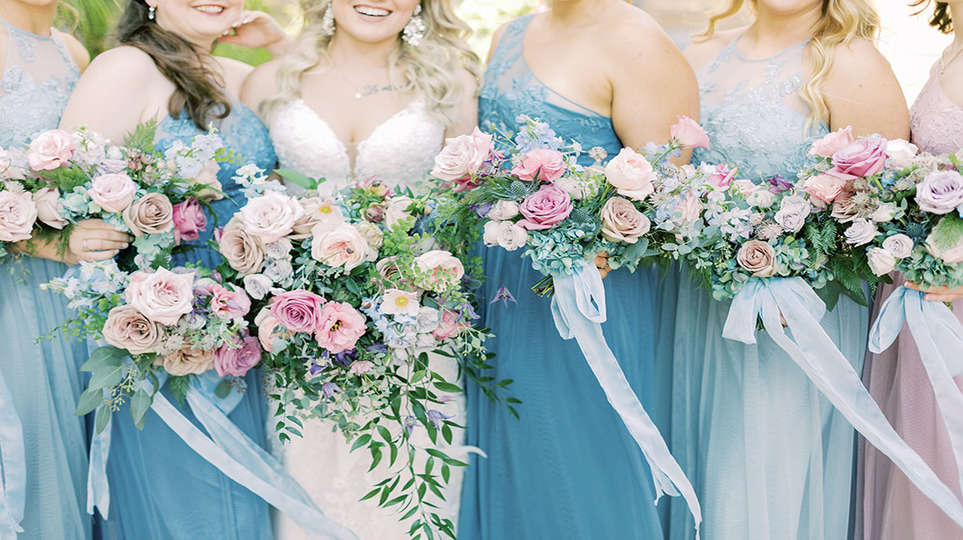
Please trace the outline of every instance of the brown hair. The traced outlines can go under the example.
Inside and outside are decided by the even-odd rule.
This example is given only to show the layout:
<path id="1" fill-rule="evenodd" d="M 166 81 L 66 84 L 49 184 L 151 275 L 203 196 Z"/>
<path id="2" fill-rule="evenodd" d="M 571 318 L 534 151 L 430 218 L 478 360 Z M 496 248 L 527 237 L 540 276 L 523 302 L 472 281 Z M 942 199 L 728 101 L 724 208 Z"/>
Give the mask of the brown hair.
<path id="1" fill-rule="evenodd" d="M 954 30 L 948 4 L 945 2 L 936 2 L 933 15 L 928 24 L 936 28 L 941 32 L 949 34 L 953 32 Z M 920 10 L 913 15 L 921 13 L 928 7 L 931 0 L 917 0 L 910 5 L 914 7 L 922 6 Z"/>
<path id="2" fill-rule="evenodd" d="M 230 114 L 230 103 L 223 89 L 224 84 L 222 78 L 212 65 L 214 61 L 211 56 L 200 53 L 184 38 L 172 32 L 165 30 L 148 18 L 148 6 L 144 0 L 130 0 L 118 24 L 117 37 L 121 44 L 136 47 L 150 56 L 161 73 L 176 86 L 168 104 L 168 112 L 177 118 L 184 110 L 199 129 L 206 130 L 211 119 L 223 119 Z"/>

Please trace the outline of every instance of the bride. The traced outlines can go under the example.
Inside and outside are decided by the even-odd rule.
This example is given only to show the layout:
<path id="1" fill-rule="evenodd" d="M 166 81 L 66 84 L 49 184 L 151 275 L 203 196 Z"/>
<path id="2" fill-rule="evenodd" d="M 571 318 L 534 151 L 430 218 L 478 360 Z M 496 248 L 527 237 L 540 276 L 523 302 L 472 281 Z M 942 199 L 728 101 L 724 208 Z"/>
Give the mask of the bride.
<path id="1" fill-rule="evenodd" d="M 242 100 L 261 115 L 270 132 L 281 167 L 326 180 L 318 189 L 325 196 L 355 181 L 379 181 L 391 187 L 408 186 L 414 188 L 424 178 L 446 138 L 468 133 L 475 126 L 478 60 L 463 40 L 469 28 L 454 15 L 453 0 L 303 0 L 304 27 L 301 35 L 286 57 L 261 65 L 247 79 L 242 90 Z M 349 453 L 349 445 L 330 425 L 316 420 L 305 424 L 302 438 L 291 441 L 279 450 L 287 470 L 302 484 L 328 516 L 353 530 L 363 539 L 407 538 L 408 526 L 398 522 L 399 513 L 377 507 L 373 500 L 359 502 L 374 481 L 384 478 L 384 464 L 369 474 L 367 452 Z M 456 520 L 462 476 L 453 471 L 442 514 Z M 301 538 L 305 535 L 291 520 L 277 515 L 275 527 L 278 540 Z M 449 363 L 432 367 L 452 380 L 458 372 L 453 360 L 432 356 L 432 363 Z M 446 413 L 463 423 L 465 402 L 451 402 Z"/>

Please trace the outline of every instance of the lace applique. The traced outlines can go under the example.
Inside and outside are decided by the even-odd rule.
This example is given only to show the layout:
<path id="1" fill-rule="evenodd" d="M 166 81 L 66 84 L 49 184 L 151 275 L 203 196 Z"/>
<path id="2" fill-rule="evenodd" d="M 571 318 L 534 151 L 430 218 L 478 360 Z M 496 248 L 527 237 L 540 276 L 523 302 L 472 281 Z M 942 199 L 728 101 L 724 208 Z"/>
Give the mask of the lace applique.
<path id="1" fill-rule="evenodd" d="M 932 70 L 928 81 L 911 109 L 911 126 L 913 142 L 919 146 L 921 150 L 938 154 L 956 152 L 963 147 L 963 107 L 956 104 L 947 96 L 941 85 L 938 69 L 935 65 Z"/>

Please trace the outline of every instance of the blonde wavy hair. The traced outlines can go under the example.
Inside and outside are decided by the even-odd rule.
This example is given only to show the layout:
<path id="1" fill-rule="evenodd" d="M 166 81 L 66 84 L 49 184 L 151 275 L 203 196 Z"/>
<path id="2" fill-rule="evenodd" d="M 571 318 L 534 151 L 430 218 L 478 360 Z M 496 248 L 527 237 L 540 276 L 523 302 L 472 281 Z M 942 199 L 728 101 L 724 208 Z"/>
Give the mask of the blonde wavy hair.
<path id="1" fill-rule="evenodd" d="M 820 19 L 814 27 L 811 40 L 812 64 L 808 79 L 799 92 L 800 96 L 810 109 L 807 125 L 807 130 L 816 122 L 829 122 L 829 111 L 821 87 L 832 67 L 836 48 L 858 39 L 875 40 L 880 27 L 879 15 L 871 4 L 866 0 L 823 0 Z M 715 33 L 717 24 L 722 20 L 738 14 L 746 0 L 731 0 L 729 7 L 723 11 L 711 17 L 706 30 L 696 38 L 708 41 Z M 750 0 L 754 5 L 756 0 Z"/>
<path id="2" fill-rule="evenodd" d="M 480 59 L 469 47 L 466 40 L 471 31 L 468 25 L 455 14 L 452 0 L 421 0 L 422 15 L 425 25 L 425 36 L 418 46 L 412 46 L 402 40 L 399 33 L 399 46 L 389 60 L 390 72 L 400 72 L 403 76 L 402 91 L 419 93 L 425 97 L 428 110 L 439 115 L 449 126 L 454 120 L 454 111 L 466 91 L 476 92 L 480 73 Z M 277 78 L 279 89 L 278 96 L 261 104 L 261 112 L 268 117 L 279 106 L 300 97 L 300 81 L 303 73 L 319 64 L 325 57 L 334 34 L 326 34 L 322 29 L 323 17 L 332 6 L 332 0 L 301 0 L 304 21 L 302 30 L 290 52 L 281 59 Z M 459 66 L 471 74 L 476 83 L 473 89 L 464 88 L 459 76 Z"/>

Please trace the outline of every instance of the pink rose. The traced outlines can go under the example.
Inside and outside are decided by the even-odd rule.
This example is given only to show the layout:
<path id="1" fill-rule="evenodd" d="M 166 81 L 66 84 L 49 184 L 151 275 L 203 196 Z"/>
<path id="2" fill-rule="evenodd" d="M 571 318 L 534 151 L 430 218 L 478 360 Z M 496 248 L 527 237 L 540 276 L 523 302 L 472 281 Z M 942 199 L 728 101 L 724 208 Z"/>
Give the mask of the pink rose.
<path id="1" fill-rule="evenodd" d="M 566 170 L 566 165 L 562 154 L 556 150 L 544 149 L 534 149 L 525 154 L 522 158 L 514 167 L 510 174 L 524 181 L 540 181 L 553 182 L 562 176 Z"/>
<path id="2" fill-rule="evenodd" d="M 458 335 L 463 329 L 469 325 L 461 321 L 461 317 L 458 313 L 443 308 L 439 325 L 431 334 L 439 341 L 442 341 Z"/>
<path id="3" fill-rule="evenodd" d="M 156 352 L 164 335 L 158 324 L 150 320 L 134 307 L 130 305 L 120 305 L 110 310 L 102 332 L 105 342 L 116 347 L 126 350 L 132 354 L 143 354 Z"/>
<path id="4" fill-rule="evenodd" d="M 602 226 L 601 233 L 607 239 L 613 242 L 622 242 L 632 244 L 636 243 L 638 239 L 649 231 L 651 224 L 649 219 L 635 208 L 629 200 L 619 197 L 611 197 L 603 207 L 601 213 Z"/>
<path id="5" fill-rule="evenodd" d="M 313 231 L 314 237 L 312 241 L 312 258 L 332 267 L 343 266 L 346 272 L 350 272 L 354 268 L 364 262 L 365 258 L 369 251 L 369 245 L 358 229 L 346 222 L 329 229 L 323 224 L 317 225 Z"/>
<path id="6" fill-rule="evenodd" d="M 185 241 L 196 241 L 199 237 L 199 233 L 207 228 L 207 219 L 203 209 L 197 199 L 191 197 L 186 200 L 173 206 L 172 214 L 172 218 L 174 225 L 174 234 L 176 242 Z"/>
<path id="7" fill-rule="evenodd" d="M 274 342 L 278 337 L 282 337 L 291 333 L 284 330 L 279 321 L 271 312 L 270 307 L 264 307 L 257 315 L 254 322 L 257 327 L 258 339 L 263 349 L 269 353 L 274 353 Z"/>
<path id="8" fill-rule="evenodd" d="M 710 144 L 708 136 L 704 129 L 695 121 L 686 116 L 681 116 L 678 122 L 670 127 L 670 133 L 671 137 L 684 147 L 699 148 L 709 148 Z"/>
<path id="9" fill-rule="evenodd" d="M 201 374 L 210 369 L 214 361 L 214 351 L 207 351 L 191 348 L 185 348 L 168 355 L 156 361 L 155 364 L 160 364 L 171 376 L 183 376 L 193 374 Z"/>
<path id="10" fill-rule="evenodd" d="M 301 205 L 296 199 L 280 193 L 272 191 L 262 196 L 250 199 L 244 207 L 238 212 L 248 234 L 259 237 L 265 245 L 281 239 L 291 233 L 295 224 L 301 217 L 304 211 Z"/>
<path id="11" fill-rule="evenodd" d="M 251 305 L 251 301 L 247 294 L 241 289 L 235 290 L 230 290 L 219 284 L 215 283 L 210 286 L 210 297 L 209 309 L 214 316 L 225 319 L 233 319 L 244 317 L 250 311 Z"/>
<path id="12" fill-rule="evenodd" d="M 174 229 L 173 214 L 173 206 L 170 201 L 164 194 L 154 192 L 134 201 L 123 212 L 123 219 L 125 223 L 136 237 L 153 234 L 165 233 Z"/>
<path id="13" fill-rule="evenodd" d="M 37 219 L 38 213 L 37 207 L 29 192 L 0 191 L 0 241 L 7 242 L 19 242 L 31 238 L 31 231 Z"/>
<path id="14" fill-rule="evenodd" d="M 257 338 L 246 335 L 242 338 L 235 338 L 234 342 L 224 345 L 215 351 L 213 363 L 214 368 L 220 377 L 231 375 L 238 377 L 244 377 L 249 370 L 256 366 L 261 361 L 261 348 Z"/>
<path id="15" fill-rule="evenodd" d="M 643 200 L 654 191 L 653 180 L 656 176 L 651 165 L 646 158 L 629 148 L 623 148 L 618 155 L 608 162 L 603 169 L 608 183 L 615 187 L 620 195 L 639 201 Z"/>
<path id="16" fill-rule="evenodd" d="M 830 133 L 813 143 L 808 153 L 811 156 L 819 156 L 827 158 L 831 158 L 835 153 L 855 142 L 852 132 L 852 126 L 847 127 Z"/>
<path id="17" fill-rule="evenodd" d="M 64 228 L 69 223 L 60 215 L 60 210 L 62 206 L 60 199 L 60 193 L 57 188 L 45 187 L 34 193 L 33 197 L 37 208 L 38 215 L 37 219 L 48 226 L 59 230 Z"/>
<path id="18" fill-rule="evenodd" d="M 803 190 L 810 195 L 811 198 L 821 203 L 823 208 L 827 204 L 835 201 L 849 181 L 830 174 L 819 174 L 819 175 L 808 178 L 803 185 Z"/>
<path id="19" fill-rule="evenodd" d="M 878 135 L 873 135 L 854 142 L 838 151 L 832 157 L 833 168 L 828 173 L 844 179 L 850 179 L 871 176 L 879 172 L 884 168 L 887 157 L 885 150 L 888 141 Z"/>
<path id="20" fill-rule="evenodd" d="M 719 164 L 712 168 L 706 177 L 706 182 L 714 186 L 721 188 L 728 188 L 739 169 L 731 168 L 724 164 Z"/>
<path id="21" fill-rule="evenodd" d="M 134 273 L 130 276 L 126 294 L 126 303 L 136 308 L 150 320 L 165 325 L 175 325 L 180 317 L 192 311 L 194 297 L 193 290 L 194 272 L 180 274 L 172 272 L 163 267 L 151 273 L 140 271 Z"/>
<path id="22" fill-rule="evenodd" d="M 106 174 L 95 177 L 88 192 L 92 200 L 105 211 L 115 213 L 123 212 L 133 201 L 137 190 L 137 184 L 126 174 L 118 173 L 114 174 Z"/>
<path id="23" fill-rule="evenodd" d="M 478 186 L 473 181 L 474 176 L 478 173 L 485 161 L 489 159 L 492 149 L 492 136 L 481 131 L 476 127 L 472 134 L 447 139 L 445 146 L 435 159 L 431 175 L 454 184 L 454 192 L 462 192 Z"/>
<path id="24" fill-rule="evenodd" d="M 329 302 L 321 309 L 320 322 L 315 337 L 318 344 L 332 354 L 337 354 L 354 348 L 358 340 L 366 331 L 365 316 L 347 303 L 335 302 Z"/>
<path id="25" fill-rule="evenodd" d="M 58 129 L 53 129 L 41 134 L 31 142 L 28 151 L 28 161 L 30 168 L 36 171 L 54 170 L 66 164 L 74 154 L 74 139 L 71 133 Z"/>
<path id="26" fill-rule="evenodd" d="M 281 293 L 272 298 L 270 306 L 271 313 L 283 327 L 293 332 L 313 333 L 319 328 L 321 309 L 326 300 L 317 294 L 303 290 L 295 290 Z"/>
<path id="27" fill-rule="evenodd" d="M 563 189 L 551 184 L 545 184 L 537 191 L 524 199 L 519 208 L 520 213 L 525 217 L 516 224 L 528 230 L 542 230 L 551 228 L 566 219 L 571 213 L 573 208 L 570 197 Z"/>

